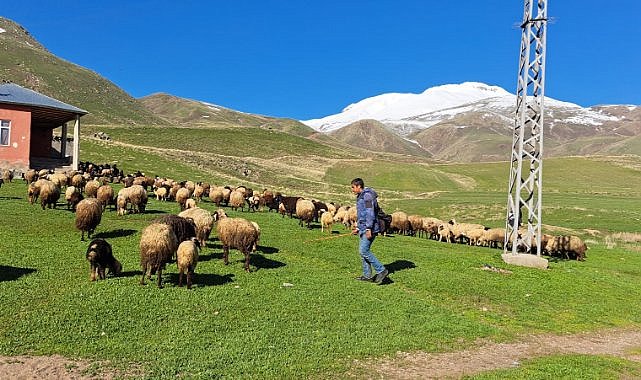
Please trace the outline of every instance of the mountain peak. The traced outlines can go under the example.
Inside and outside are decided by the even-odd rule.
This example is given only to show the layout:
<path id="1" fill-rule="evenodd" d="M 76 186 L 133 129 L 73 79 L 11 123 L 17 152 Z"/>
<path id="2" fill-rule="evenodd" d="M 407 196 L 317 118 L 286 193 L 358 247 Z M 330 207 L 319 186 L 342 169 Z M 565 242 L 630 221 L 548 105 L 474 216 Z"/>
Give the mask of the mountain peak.
<path id="1" fill-rule="evenodd" d="M 420 94 L 410 93 L 387 93 L 368 98 L 347 106 L 341 113 L 323 118 L 304 121 L 304 123 L 317 130 L 327 132 L 338 129 L 359 119 L 373 119 L 383 122 L 390 120 L 399 120 L 414 117 L 443 109 L 455 107 L 489 98 L 511 96 L 509 92 L 500 87 L 477 82 L 465 82 L 458 84 L 447 84 L 429 88 Z"/>
<path id="2" fill-rule="evenodd" d="M 4 39 L 16 43 L 27 46 L 31 48 L 47 51 L 44 46 L 39 43 L 24 27 L 13 21 L 4 17 L 0 16 L 0 39 Z"/>

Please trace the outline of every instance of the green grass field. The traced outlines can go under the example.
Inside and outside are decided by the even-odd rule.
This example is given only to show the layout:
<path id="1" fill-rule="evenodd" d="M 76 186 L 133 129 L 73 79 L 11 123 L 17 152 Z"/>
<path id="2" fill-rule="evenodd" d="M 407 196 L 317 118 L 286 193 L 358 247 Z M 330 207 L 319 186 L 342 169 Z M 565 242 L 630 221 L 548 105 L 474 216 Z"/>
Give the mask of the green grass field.
<path id="1" fill-rule="evenodd" d="M 106 360 L 121 371 L 133 365 L 150 378 L 186 377 L 191 378 L 233 377 L 260 378 L 343 377 L 355 358 L 374 357 L 415 350 L 437 352 L 467 348 L 480 337 L 504 342 L 518 338 L 518 334 L 545 332 L 562 333 L 641 326 L 641 252 L 638 235 L 641 216 L 641 197 L 638 158 L 609 160 L 573 158 L 547 161 L 546 172 L 550 179 L 545 197 L 544 224 L 567 228 L 585 238 L 590 248 L 585 263 L 553 259 L 547 272 L 512 266 L 508 275 L 479 270 L 485 264 L 506 268 L 497 250 L 449 244 L 405 236 L 379 237 L 372 248 L 392 272 L 390 284 L 378 286 L 353 280 L 361 272 L 356 237 L 337 235 L 348 231 L 336 225 L 331 240 L 318 229 L 300 228 L 296 220 L 270 213 L 228 212 L 258 222 L 263 230 L 259 250 L 252 257 L 252 274 L 242 271 L 241 254 L 232 250 L 230 266 L 223 266 L 220 243 L 212 236 L 197 268 L 194 289 L 178 288 L 176 264 L 169 265 L 163 290 L 152 285 L 140 286 L 139 249 L 140 231 L 158 215 L 178 212 L 178 204 L 150 201 L 147 214 L 119 217 L 108 209 L 94 236 L 108 239 L 123 267 L 123 276 L 93 283 L 89 281 L 89 266 L 84 257 L 88 242 L 82 242 L 74 226 L 74 215 L 63 207 L 44 211 L 26 201 L 26 184 L 16 181 L 2 185 L 0 193 L 0 355 L 59 354 L 69 357 Z M 398 171 L 391 165 L 374 165 L 362 177 L 381 192 L 381 202 L 387 210 L 400 209 L 413 213 L 501 226 L 504 212 L 503 164 L 461 165 L 404 165 Z M 591 378 L 619 373 L 640 373 L 641 367 L 625 361 L 558 356 L 534 361 L 527 366 L 482 376 L 519 378 L 558 373 L 572 379 L 558 368 L 590 362 Z M 147 153 L 88 144 L 82 149 L 95 149 L 85 159 L 109 163 L 104 155 L 123 154 L 141 167 L 185 179 L 226 180 L 205 169 L 196 168 Z M 362 166 L 346 163 L 328 169 L 324 177 L 344 199 L 351 199 L 346 185 Z M 572 173 L 572 180 L 559 180 L 565 171 Z M 206 201 L 200 206 L 213 211 L 214 205 Z M 623 231 L 633 238 L 616 238 Z"/>

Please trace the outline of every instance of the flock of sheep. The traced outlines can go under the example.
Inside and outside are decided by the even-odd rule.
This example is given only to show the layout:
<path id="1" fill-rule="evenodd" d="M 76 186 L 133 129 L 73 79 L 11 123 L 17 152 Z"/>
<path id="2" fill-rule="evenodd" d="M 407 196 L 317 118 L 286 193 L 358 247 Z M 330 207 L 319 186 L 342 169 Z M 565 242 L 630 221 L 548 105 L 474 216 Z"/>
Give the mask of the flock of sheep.
<path id="1" fill-rule="evenodd" d="M 100 223 L 103 212 L 110 207 L 120 215 L 128 213 L 145 213 L 150 190 L 158 201 L 174 201 L 180 206 L 181 213 L 159 217 L 143 229 L 140 242 L 141 284 L 145 284 L 145 277 L 157 276 L 157 285 L 162 288 L 162 271 L 168 263 L 176 261 L 179 272 L 179 287 L 185 274 L 187 288 L 191 288 L 193 274 L 198 261 L 199 250 L 205 247 L 215 224 L 218 238 L 223 246 L 223 263 L 228 264 L 229 249 L 238 249 L 245 257 L 244 270 L 249 271 L 250 253 L 256 250 L 260 235 L 259 224 L 243 218 L 229 218 L 220 206 L 225 205 L 234 210 L 276 210 L 283 216 L 297 217 L 301 226 L 305 225 L 309 228 L 312 222 L 320 223 L 321 231 L 332 231 L 333 224 L 339 223 L 350 229 L 356 224 L 356 208 L 275 193 L 268 190 L 256 191 L 246 187 L 212 186 L 208 184 L 189 181 L 177 182 L 170 179 L 147 177 L 140 172 L 127 176 L 116 175 L 111 168 L 97 168 L 92 164 L 85 164 L 84 171 L 73 171 L 65 173 L 50 173 L 46 170 L 28 170 L 22 177 L 28 184 L 27 196 L 30 203 L 40 202 L 42 208 L 55 208 L 63 190 L 67 208 L 75 211 L 75 226 L 81 233 L 81 240 L 91 235 Z M 395 233 L 429 238 L 450 243 L 463 243 L 494 248 L 504 248 L 505 230 L 501 228 L 487 228 L 481 224 L 457 223 L 454 219 L 446 222 L 436 218 L 410 215 L 398 210 L 389 216 L 381 211 L 377 216 L 382 234 Z M 122 267 L 113 255 L 111 247 L 104 239 L 95 239 L 90 242 L 86 255 L 91 267 L 91 280 L 104 279 L 106 269 L 115 274 L 120 273 Z M 579 237 L 542 235 L 541 240 L 543 254 L 584 260 L 587 247 Z M 219 208 L 213 214 L 196 205 L 207 198 Z M 13 172 L 5 169 L 0 183 L 13 180 Z M 110 183 L 122 183 L 124 187 L 116 194 Z"/>

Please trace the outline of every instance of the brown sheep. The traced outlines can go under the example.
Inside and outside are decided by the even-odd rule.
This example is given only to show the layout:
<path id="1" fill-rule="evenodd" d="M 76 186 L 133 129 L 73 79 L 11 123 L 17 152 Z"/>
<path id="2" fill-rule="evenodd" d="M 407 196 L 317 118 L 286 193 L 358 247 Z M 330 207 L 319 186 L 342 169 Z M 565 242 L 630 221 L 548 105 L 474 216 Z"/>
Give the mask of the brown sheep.
<path id="1" fill-rule="evenodd" d="M 223 188 L 221 187 L 215 187 L 210 189 L 209 196 L 211 201 L 218 207 L 220 207 L 220 205 L 223 201 Z"/>
<path id="2" fill-rule="evenodd" d="M 324 231 L 326 228 L 328 232 L 330 235 L 332 232 L 332 225 L 334 221 L 334 215 L 332 211 L 322 211 L 321 214 L 320 218 L 321 228 L 321 232 L 325 232 Z"/>
<path id="3" fill-rule="evenodd" d="M 97 189 L 96 197 L 100 203 L 103 212 L 109 204 L 115 207 L 114 192 L 113 188 L 109 185 L 106 184 L 101 186 Z"/>
<path id="4" fill-rule="evenodd" d="M 424 232 L 423 225 L 423 220 L 421 216 L 419 215 L 410 215 L 409 214 L 408 219 L 410 225 L 411 231 L 410 233 L 415 235 L 419 237 L 421 236 L 422 232 Z"/>
<path id="5" fill-rule="evenodd" d="M 79 190 L 73 186 L 68 186 L 65 192 L 65 199 L 67 203 L 67 209 L 71 209 L 75 212 L 77 204 L 84 198 Z"/>
<path id="6" fill-rule="evenodd" d="M 97 196 L 97 191 L 98 189 L 101 185 L 99 181 L 95 180 L 89 180 L 91 181 L 87 181 L 85 185 L 84 190 L 86 197 L 91 197 L 96 198 Z"/>
<path id="7" fill-rule="evenodd" d="M 14 176 L 14 172 L 13 170 L 5 169 L 2 174 L 2 178 L 5 183 L 8 182 L 12 182 Z"/>
<path id="8" fill-rule="evenodd" d="M 214 218 L 211 213 L 204 209 L 197 207 L 187 209 L 178 214 L 179 216 L 187 218 L 191 218 L 194 222 L 196 227 L 196 234 L 202 248 L 206 248 L 206 243 L 213 227 Z"/>
<path id="9" fill-rule="evenodd" d="M 180 243 L 178 247 L 176 255 L 177 257 L 177 265 L 179 272 L 179 282 L 178 286 L 182 288 L 183 280 L 183 275 L 186 274 L 186 281 L 187 289 L 191 289 L 192 285 L 192 278 L 199 259 L 199 249 L 200 245 L 196 237 Z"/>
<path id="10" fill-rule="evenodd" d="M 102 239 L 95 239 L 90 242 L 85 256 L 90 263 L 90 277 L 91 281 L 95 281 L 97 276 L 100 279 L 106 279 L 105 270 L 107 269 L 114 275 L 119 275 L 122 270 L 122 265 L 113 255 L 112 248 L 109 243 Z"/>
<path id="11" fill-rule="evenodd" d="M 79 202 L 76 207 L 76 215 L 75 222 L 76 228 L 82 232 L 81 237 L 81 241 L 84 241 L 84 233 L 87 232 L 88 238 L 91 238 L 91 234 L 95 231 L 96 227 L 101 223 L 102 210 L 101 206 L 97 199 L 93 198 L 86 198 Z"/>
<path id="12" fill-rule="evenodd" d="M 162 288 L 162 271 L 167 263 L 171 260 L 178 246 L 178 242 L 174 233 L 168 225 L 159 223 L 153 223 L 145 228 L 142 232 L 140 243 L 140 261 L 142 269 L 142 276 L 140 284 L 145 286 L 145 275 L 149 280 L 152 275 L 157 273 L 157 284 L 158 288 Z"/>
<path id="13" fill-rule="evenodd" d="M 299 226 L 303 227 L 303 223 L 306 223 L 308 229 L 311 228 L 310 225 L 314 217 L 315 212 L 315 208 L 314 203 L 310 200 L 303 199 L 299 199 L 296 203 L 296 214 L 299 219 Z"/>
<path id="14" fill-rule="evenodd" d="M 579 237 L 572 235 L 570 236 L 555 236 L 547 242 L 546 248 L 550 255 L 564 255 L 566 259 L 574 258 L 578 261 L 584 261 L 586 256 L 587 246 Z"/>
<path id="15" fill-rule="evenodd" d="M 47 207 L 55 209 L 58 201 L 60 197 L 60 187 L 56 186 L 53 182 L 47 180 L 43 180 L 40 187 L 39 193 L 41 206 L 43 210 Z"/>
<path id="16" fill-rule="evenodd" d="M 35 182 L 37 179 L 38 181 L 38 175 L 37 171 L 33 169 L 30 169 L 22 175 L 26 183 L 29 184 Z"/>
<path id="17" fill-rule="evenodd" d="M 244 211 L 245 198 L 244 197 L 244 191 L 238 190 L 238 189 L 230 193 L 229 204 L 232 210 L 236 210 L 241 207 L 241 211 Z"/>
<path id="18" fill-rule="evenodd" d="M 186 208 L 185 204 L 187 200 L 190 196 L 190 192 L 188 188 L 183 187 L 179 189 L 178 189 L 175 195 L 175 199 L 178 204 L 179 204 L 180 208 L 181 212 L 182 211 Z"/>
<path id="19" fill-rule="evenodd" d="M 403 235 L 409 233 L 411 226 L 409 221 L 408 216 L 405 212 L 400 211 L 396 211 L 391 214 L 392 218 L 390 229 L 395 232 L 397 232 Z"/>
<path id="20" fill-rule="evenodd" d="M 245 262 L 244 267 L 245 271 L 249 272 L 250 253 L 254 245 L 258 240 L 258 233 L 255 227 L 248 220 L 241 218 L 223 218 L 218 220 L 217 229 L 218 238 L 223 246 L 223 256 L 224 264 L 228 265 L 228 256 L 230 248 L 237 249 L 243 253 L 245 258 Z"/>
<path id="21" fill-rule="evenodd" d="M 491 248 L 503 248 L 504 243 L 505 239 L 505 228 L 492 228 L 484 231 L 482 237 L 477 241 L 477 245 L 490 247 Z"/>

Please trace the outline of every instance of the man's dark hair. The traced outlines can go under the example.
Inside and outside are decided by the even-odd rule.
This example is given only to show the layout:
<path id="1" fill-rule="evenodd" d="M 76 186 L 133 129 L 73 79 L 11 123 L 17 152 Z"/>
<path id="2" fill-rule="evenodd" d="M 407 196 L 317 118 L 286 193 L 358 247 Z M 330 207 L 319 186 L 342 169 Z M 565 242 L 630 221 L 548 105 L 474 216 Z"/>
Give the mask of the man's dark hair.
<path id="1" fill-rule="evenodd" d="M 360 178 L 356 178 L 351 181 L 351 185 L 355 185 L 361 187 L 359 188 L 364 188 L 364 181 Z"/>

